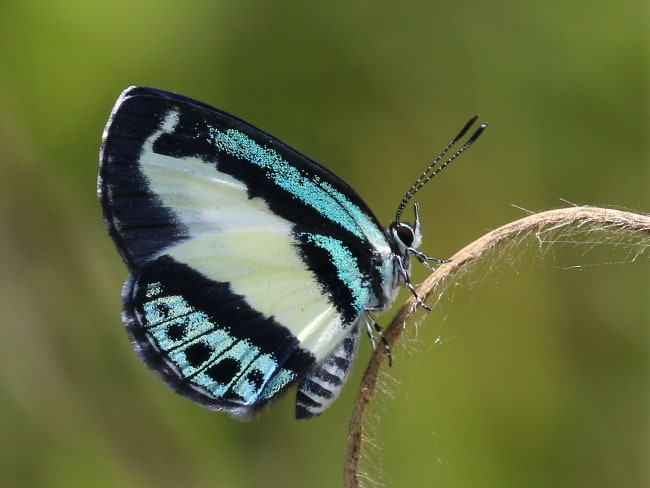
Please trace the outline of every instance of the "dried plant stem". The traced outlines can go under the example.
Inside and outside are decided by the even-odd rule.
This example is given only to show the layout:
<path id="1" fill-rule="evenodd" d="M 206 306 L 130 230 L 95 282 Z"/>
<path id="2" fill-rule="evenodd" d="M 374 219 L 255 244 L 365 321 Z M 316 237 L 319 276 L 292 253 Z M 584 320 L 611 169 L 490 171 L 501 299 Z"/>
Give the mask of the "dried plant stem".
<path id="1" fill-rule="evenodd" d="M 418 289 L 418 294 L 428 304 L 432 296 L 445 280 L 452 277 L 469 265 L 477 261 L 484 254 L 500 244 L 509 242 L 524 235 L 534 235 L 541 232 L 568 226 L 574 227 L 589 226 L 595 229 L 618 230 L 626 233 L 650 235 L 650 216 L 642 214 L 602 208 L 585 206 L 552 210 L 534 214 L 507 224 L 484 235 L 455 254 L 450 261 L 437 268 Z M 366 477 L 358 472 L 364 440 L 363 435 L 364 415 L 375 393 L 379 368 L 386 357 L 385 348 L 376 347 L 363 377 L 350 422 L 344 473 L 345 486 L 349 488 L 357 488 L 359 484 L 359 477 Z M 416 300 L 412 296 L 401 309 L 384 333 L 387 343 L 392 346 L 398 339 L 408 318 L 416 308 Z"/>

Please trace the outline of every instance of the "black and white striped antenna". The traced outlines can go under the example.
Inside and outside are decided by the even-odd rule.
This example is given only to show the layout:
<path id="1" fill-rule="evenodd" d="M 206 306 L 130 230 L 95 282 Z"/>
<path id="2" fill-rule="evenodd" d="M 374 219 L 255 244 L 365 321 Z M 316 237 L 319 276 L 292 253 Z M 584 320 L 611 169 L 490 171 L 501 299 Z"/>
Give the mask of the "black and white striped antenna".
<path id="1" fill-rule="evenodd" d="M 463 145 L 445 161 L 437 167 L 438 164 L 449 151 L 465 135 L 478 119 L 479 115 L 474 115 L 451 141 L 416 180 L 406 193 L 399 205 L 396 214 L 395 222 L 400 222 L 401 215 L 404 209 L 412 197 L 428 182 L 445 168 L 473 144 L 489 125 L 486 122 L 480 125 Z"/>

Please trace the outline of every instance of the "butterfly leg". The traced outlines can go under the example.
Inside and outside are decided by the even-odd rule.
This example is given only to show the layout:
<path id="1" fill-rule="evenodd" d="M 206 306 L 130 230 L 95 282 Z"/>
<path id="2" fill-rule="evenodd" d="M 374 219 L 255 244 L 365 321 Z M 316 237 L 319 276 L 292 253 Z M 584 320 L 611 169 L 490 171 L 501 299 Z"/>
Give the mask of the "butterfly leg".
<path id="1" fill-rule="evenodd" d="M 405 285 L 416 299 L 417 304 L 423 308 L 428 311 L 433 311 L 422 299 L 418 294 L 410 280 L 408 272 L 399 258 L 396 258 L 395 261 L 397 264 L 399 272 L 404 279 Z"/>
<path id="2" fill-rule="evenodd" d="M 373 330 L 379 335 L 381 341 L 387 356 L 388 360 L 389 367 L 392 367 L 392 350 L 383 333 L 383 329 L 376 320 L 370 315 L 369 311 L 366 311 L 367 320 L 366 321 L 366 331 L 369 338 L 372 344 L 373 350 L 376 346 L 375 338 Z"/>
<path id="3" fill-rule="evenodd" d="M 415 256 L 418 261 L 430 270 L 433 271 L 437 268 L 430 264 L 432 262 L 438 265 L 445 264 L 451 261 L 448 259 L 442 259 L 429 256 L 414 248 L 409 248 L 408 252 Z"/>

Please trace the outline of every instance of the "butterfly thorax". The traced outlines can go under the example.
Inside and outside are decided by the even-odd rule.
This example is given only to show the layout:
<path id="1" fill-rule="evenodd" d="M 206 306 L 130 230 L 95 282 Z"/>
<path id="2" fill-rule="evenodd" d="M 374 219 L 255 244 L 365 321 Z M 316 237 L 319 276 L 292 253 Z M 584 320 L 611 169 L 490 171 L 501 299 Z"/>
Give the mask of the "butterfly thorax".
<path id="1" fill-rule="evenodd" d="M 381 256 L 378 261 L 382 263 L 382 271 L 383 281 L 382 292 L 383 298 L 375 309 L 382 311 L 388 309 L 395 300 L 402 286 L 410 280 L 410 255 L 416 250 L 422 241 L 420 220 L 416 206 L 415 220 L 413 225 L 401 222 L 392 222 L 386 230 L 385 235 L 390 247 L 390 256 Z"/>

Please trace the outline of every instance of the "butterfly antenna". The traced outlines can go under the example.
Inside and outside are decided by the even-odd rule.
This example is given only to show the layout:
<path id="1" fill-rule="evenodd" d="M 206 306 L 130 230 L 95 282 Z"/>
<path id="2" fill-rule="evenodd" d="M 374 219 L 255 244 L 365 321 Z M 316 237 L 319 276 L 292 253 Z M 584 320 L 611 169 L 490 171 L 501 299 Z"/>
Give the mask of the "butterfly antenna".
<path id="1" fill-rule="evenodd" d="M 464 126 L 459 132 L 416 180 L 411 186 L 404 196 L 397 209 L 395 222 L 399 222 L 404 209 L 412 197 L 430 180 L 439 173 L 473 144 L 487 127 L 487 123 L 481 124 L 464 144 L 444 162 L 440 166 L 436 168 L 438 164 L 449 151 L 463 137 L 475 123 L 479 116 L 475 114 Z"/>

